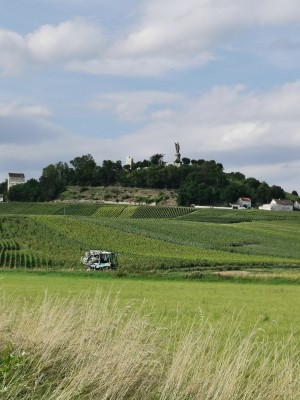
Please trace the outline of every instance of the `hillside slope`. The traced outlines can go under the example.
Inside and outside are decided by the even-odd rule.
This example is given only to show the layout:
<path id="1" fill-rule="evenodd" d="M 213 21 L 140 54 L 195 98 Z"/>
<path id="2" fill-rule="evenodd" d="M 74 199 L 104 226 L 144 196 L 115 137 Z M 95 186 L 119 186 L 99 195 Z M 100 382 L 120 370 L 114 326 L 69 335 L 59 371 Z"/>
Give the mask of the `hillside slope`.
<path id="1" fill-rule="evenodd" d="M 152 189 L 136 188 L 116 186 L 89 187 L 69 186 L 66 191 L 60 194 L 58 200 L 83 201 L 102 202 L 135 203 L 150 203 L 155 202 L 160 205 L 175 206 L 177 205 L 177 194 L 175 190 L 161 189 Z"/>

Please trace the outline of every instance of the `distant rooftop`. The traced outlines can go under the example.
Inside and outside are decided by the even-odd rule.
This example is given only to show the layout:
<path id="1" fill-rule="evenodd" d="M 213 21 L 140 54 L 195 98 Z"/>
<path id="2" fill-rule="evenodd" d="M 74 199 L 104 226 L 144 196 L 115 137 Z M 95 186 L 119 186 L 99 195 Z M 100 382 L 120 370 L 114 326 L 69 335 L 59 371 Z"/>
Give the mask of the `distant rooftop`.
<path id="1" fill-rule="evenodd" d="M 291 200 L 283 199 L 284 200 L 279 199 L 275 199 L 273 200 L 277 203 L 275 204 L 282 205 L 293 205 L 293 202 Z"/>
<path id="2" fill-rule="evenodd" d="M 24 173 L 8 173 L 9 178 L 10 177 L 12 177 L 17 178 L 15 177 L 23 178 L 25 177 Z"/>

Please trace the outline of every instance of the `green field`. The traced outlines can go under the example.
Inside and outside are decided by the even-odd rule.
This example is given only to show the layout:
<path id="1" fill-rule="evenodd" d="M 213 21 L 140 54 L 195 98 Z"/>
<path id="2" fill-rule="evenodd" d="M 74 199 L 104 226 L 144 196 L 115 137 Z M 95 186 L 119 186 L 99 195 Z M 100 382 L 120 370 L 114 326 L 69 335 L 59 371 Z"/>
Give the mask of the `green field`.
<path id="1" fill-rule="evenodd" d="M 86 400 L 90 399 L 211 400 L 300 400 L 300 313 L 300 254 L 299 237 L 300 213 L 261 213 L 257 211 L 243 211 L 178 208 L 83 204 L 5 204 L 0 210 L 0 314 L 0 398 L 4 400 Z M 104 272 L 86 272 L 80 263 L 80 258 L 88 249 L 103 249 L 117 251 L 119 260 L 119 270 Z"/>
<path id="2" fill-rule="evenodd" d="M 151 278 L 145 279 L 141 278 L 117 277 L 111 274 L 64 273 L 8 271 L 1 271 L 0 276 L 1 291 L 27 302 L 32 302 L 37 298 L 41 298 L 46 292 L 50 295 L 58 295 L 64 297 L 74 297 L 87 293 L 94 293 L 98 290 L 102 291 L 104 295 L 109 295 L 113 298 L 118 297 L 123 305 L 133 300 L 137 308 L 143 304 L 143 308 L 146 313 L 154 312 L 152 316 L 156 321 L 165 316 L 167 322 L 174 320 L 178 314 L 183 325 L 195 317 L 203 316 L 215 322 L 225 314 L 229 316 L 241 312 L 242 325 L 248 328 L 257 324 L 273 336 L 278 333 L 287 334 L 294 328 L 300 329 L 300 316 L 299 312 L 300 296 L 300 286 L 296 284 L 244 283 L 230 281 L 204 282 L 200 281 L 157 279 Z"/>
<path id="3" fill-rule="evenodd" d="M 88 249 L 101 249 L 117 251 L 119 258 L 120 271 L 133 273 L 174 272 L 201 272 L 214 269 L 249 269 L 264 272 L 274 269 L 292 270 L 297 271 L 300 266 L 300 252 L 299 239 L 300 213 L 295 212 L 283 213 L 248 210 L 241 211 L 208 209 L 196 210 L 186 207 L 164 207 L 86 204 L 59 204 L 9 203 L 0 206 L 0 266 L 6 268 L 44 268 L 54 270 L 66 269 L 73 270 L 81 270 L 80 257 Z"/>
<path id="4" fill-rule="evenodd" d="M 299 314 L 300 286 L 296 284 L 213 282 L 123 277 L 110 274 L 88 274 L 81 272 L 12 271 L 0 271 L 0 284 L 2 295 L 0 299 L 0 391 L 2 400 L 48 400 L 65 399 L 84 400 L 97 398 L 172 400 L 183 399 L 208 400 L 214 398 L 220 400 L 258 399 L 263 400 L 282 400 L 299 399 L 300 387 L 299 379 L 300 368 L 299 357 L 300 319 Z"/>

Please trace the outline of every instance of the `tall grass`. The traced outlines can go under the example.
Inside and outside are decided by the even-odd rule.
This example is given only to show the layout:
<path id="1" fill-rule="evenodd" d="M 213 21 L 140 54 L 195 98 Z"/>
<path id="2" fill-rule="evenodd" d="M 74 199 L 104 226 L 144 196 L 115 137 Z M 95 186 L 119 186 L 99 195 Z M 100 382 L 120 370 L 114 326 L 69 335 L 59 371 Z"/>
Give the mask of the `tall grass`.
<path id="1" fill-rule="evenodd" d="M 154 325 L 151 317 L 130 303 L 125 306 L 120 305 L 117 298 L 103 295 L 99 292 L 70 299 L 47 295 L 32 305 L 3 295 L 0 304 L 1 319 L 0 324 L 0 398 L 4 400 L 13 399 L 31 400 L 124 399 L 202 399 L 234 400 L 251 399 L 300 399 L 300 393 L 299 337 L 295 335 L 273 342 L 269 341 L 262 331 L 257 331 L 255 327 L 249 332 L 244 333 L 239 324 L 241 317 L 224 317 L 216 324 L 211 323 L 199 314 L 190 326 L 183 329 L 177 319 L 168 325 L 162 320 Z"/>

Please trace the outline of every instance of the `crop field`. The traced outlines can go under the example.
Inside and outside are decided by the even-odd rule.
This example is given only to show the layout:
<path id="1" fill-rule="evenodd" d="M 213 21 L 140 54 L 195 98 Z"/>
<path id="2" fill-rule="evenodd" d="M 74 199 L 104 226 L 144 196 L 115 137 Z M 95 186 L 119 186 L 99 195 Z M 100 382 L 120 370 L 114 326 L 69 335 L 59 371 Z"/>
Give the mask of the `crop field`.
<path id="1" fill-rule="evenodd" d="M 61 202 L 57 203 L 25 203 L 2 203 L 0 209 L 0 215 L 8 214 L 21 215 L 58 215 L 81 216 L 99 217 L 126 218 L 176 218 L 194 211 L 194 208 L 190 207 L 156 207 L 144 205 L 140 206 L 136 205 L 116 204 L 98 204 Z"/>
<path id="2" fill-rule="evenodd" d="M 198 209 L 192 213 L 181 216 L 180 218 L 187 221 L 196 222 L 228 223 L 250 222 L 255 221 L 285 221 L 287 220 L 300 222 L 300 212 L 271 211 L 253 210 L 252 209 L 248 210 L 247 209 L 241 210 L 204 208 L 202 209 Z"/>
<path id="3" fill-rule="evenodd" d="M 2 270 L 0 274 L 1 295 L 0 302 L 0 397 L 4 400 L 53 400 L 62 399 L 87 400 L 92 398 L 170 400 L 184 399 L 207 400 L 214 398 L 220 400 L 247 400 L 252 398 L 262 400 L 298 400 L 300 391 L 299 373 L 300 323 L 298 308 L 300 300 L 300 287 L 296 284 L 278 284 L 188 281 L 180 280 L 119 278 L 113 275 L 77 273 L 12 271 Z"/>
<path id="4" fill-rule="evenodd" d="M 199 209 L 192 207 L 179 207 L 139 205 L 117 204 L 86 203 L 70 202 L 46 203 L 15 203 L 2 203 L 0 206 L 0 215 L 5 215 L 9 214 L 18 215 L 58 215 L 81 216 L 86 216 L 98 218 L 105 217 L 115 218 L 152 219 L 180 219 L 193 222 L 224 223 L 233 223 L 259 221 L 275 221 L 288 220 L 292 221 L 296 220 L 300 222 L 300 212 L 287 212 L 252 210 L 245 209 L 241 210 L 210 208 Z"/>
<path id="5" fill-rule="evenodd" d="M 0 206 L 0 314 L 0 398 L 4 400 L 54 400 L 125 399 L 176 400 L 180 399 L 211 400 L 300 400 L 300 319 L 299 315 L 300 293 L 300 252 L 299 239 L 300 213 L 262 213 L 251 211 L 194 210 L 179 208 L 84 204 L 45 204 L 29 205 L 25 213 L 24 205 L 8 204 L 10 212 Z M 89 272 L 83 270 L 80 260 L 85 251 L 99 248 L 118 252 L 119 271 Z"/>
<path id="6" fill-rule="evenodd" d="M 8 268 L 36 268 L 80 270 L 80 257 L 89 249 L 103 249 L 117 251 L 119 259 L 120 270 L 124 272 L 187 271 L 200 271 L 209 269 L 274 268 L 296 269 L 300 268 L 299 218 L 279 220 L 265 220 L 225 224 L 187 221 L 180 218 L 130 218 L 70 216 L 66 215 L 0 215 L 0 266 Z M 120 207 L 107 210 L 120 210 Z"/>

